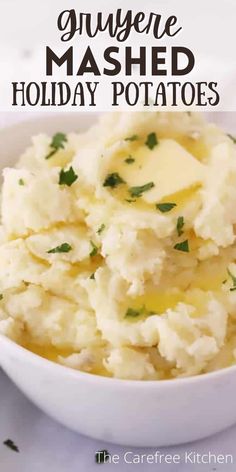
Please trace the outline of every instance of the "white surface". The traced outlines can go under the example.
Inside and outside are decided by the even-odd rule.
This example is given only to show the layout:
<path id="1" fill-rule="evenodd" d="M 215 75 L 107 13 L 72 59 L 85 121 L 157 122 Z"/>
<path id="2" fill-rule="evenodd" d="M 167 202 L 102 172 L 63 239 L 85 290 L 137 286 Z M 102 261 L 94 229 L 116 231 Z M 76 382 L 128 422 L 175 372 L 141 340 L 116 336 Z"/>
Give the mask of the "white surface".
<path id="1" fill-rule="evenodd" d="M 202 465 L 194 465 L 181 463 L 180 465 L 167 465 L 159 466 L 155 464 L 132 465 L 124 464 L 123 455 L 128 449 L 141 454 L 155 452 L 155 448 L 151 449 L 145 449 L 125 448 L 93 440 L 71 432 L 47 417 L 28 401 L 2 372 L 0 372 L 0 472 L 73 472 L 114 471 L 128 472 L 132 470 L 143 472 L 149 471 L 170 472 L 193 472 L 197 471 L 210 472 L 214 470 L 221 472 L 235 472 L 235 465 L 216 465 L 212 464 Z M 205 453 L 209 451 L 216 454 L 235 454 L 234 461 L 236 463 L 235 445 L 236 441 L 236 426 L 222 433 L 214 436 L 206 440 L 182 446 L 159 449 L 164 453 L 184 455 L 185 451 L 195 451 L 199 453 Z M 94 461 L 95 452 L 105 448 L 112 454 L 117 454 L 121 457 L 119 465 L 111 464 L 97 465 Z M 6 438 L 13 439 L 20 449 L 19 455 L 1 444 Z"/>

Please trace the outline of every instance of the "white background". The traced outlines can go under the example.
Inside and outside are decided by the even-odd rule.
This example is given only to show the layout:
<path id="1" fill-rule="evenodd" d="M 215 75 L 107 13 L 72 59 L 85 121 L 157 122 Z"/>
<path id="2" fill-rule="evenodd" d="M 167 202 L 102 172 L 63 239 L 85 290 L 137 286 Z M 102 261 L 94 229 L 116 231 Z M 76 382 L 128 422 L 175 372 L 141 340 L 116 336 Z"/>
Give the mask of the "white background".
<path id="1" fill-rule="evenodd" d="M 236 96 L 235 92 L 236 76 L 235 33 L 236 0 L 177 0 L 115 0 L 41 0 L 37 2 L 30 0 L 0 0 L 0 110 L 11 109 L 12 97 L 11 81 L 19 81 L 65 80 L 72 85 L 82 80 L 96 81 L 100 79 L 99 93 L 97 99 L 97 111 L 103 111 L 111 108 L 110 81 L 127 81 L 124 75 L 98 78 L 90 74 L 80 77 L 66 78 L 64 65 L 52 78 L 45 76 L 45 46 L 49 46 L 59 55 L 63 53 L 73 44 L 74 50 L 75 73 L 78 68 L 85 48 L 90 44 L 100 68 L 101 53 L 107 46 L 116 45 L 122 47 L 131 45 L 134 49 L 140 46 L 184 46 L 191 49 L 195 55 L 196 63 L 194 70 L 188 76 L 172 78 L 168 75 L 167 80 L 218 82 L 221 96 L 221 101 L 217 109 L 223 111 L 236 111 Z M 131 9 L 135 12 L 144 11 L 147 16 L 152 12 L 162 15 L 162 28 L 169 15 L 176 15 L 178 19 L 178 26 L 183 27 L 178 35 L 173 38 L 165 37 L 158 41 L 153 36 L 133 33 L 125 43 L 118 43 L 110 38 L 107 33 L 101 34 L 90 40 L 85 36 L 75 35 L 72 41 L 63 44 L 60 39 L 62 33 L 57 29 L 57 19 L 60 12 L 74 7 L 77 12 L 93 12 L 95 17 L 98 11 L 107 12 L 115 12 L 118 8 Z M 145 81 L 154 80 L 148 73 L 146 77 L 139 79 L 138 74 L 128 80 Z M 164 77 L 156 77 L 154 81 L 163 81 Z M 78 111 L 77 107 L 70 107 L 70 111 Z M 26 108 L 17 108 L 23 112 Z M 82 111 L 90 108 L 85 106 Z M 68 110 L 69 106 L 62 108 Z"/>

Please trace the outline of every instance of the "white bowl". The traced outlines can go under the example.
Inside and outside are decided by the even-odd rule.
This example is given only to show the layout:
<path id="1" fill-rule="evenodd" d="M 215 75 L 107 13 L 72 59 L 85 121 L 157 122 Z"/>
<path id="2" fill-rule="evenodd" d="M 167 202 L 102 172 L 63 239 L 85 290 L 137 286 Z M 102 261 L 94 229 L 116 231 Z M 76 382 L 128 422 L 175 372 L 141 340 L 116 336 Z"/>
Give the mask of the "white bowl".
<path id="1" fill-rule="evenodd" d="M 52 363 L 26 350 L 0 335 L 0 361 L 2 368 L 27 397 L 47 414 L 69 428 L 80 433 L 102 440 L 128 446 L 151 446 L 155 447 L 173 445 L 193 441 L 206 437 L 222 430 L 236 422 L 236 367 L 231 367 L 217 372 L 191 378 L 165 381 L 130 381 L 106 378 L 76 371 L 66 367 Z"/>
<path id="2" fill-rule="evenodd" d="M 236 422 L 236 367 L 230 367 L 220 371 L 190 378 L 165 381 L 130 381 L 106 378 L 76 371 L 44 359 L 24 349 L 0 334 L 0 365 L 17 386 L 24 392 L 27 397 L 46 413 L 64 425 L 78 432 L 102 440 L 132 446 L 162 446 L 173 445 L 200 439 L 220 431 Z M 1 155 L 1 167 L 12 164 L 26 144 L 30 135 L 46 130 L 51 133 L 61 130 L 84 129 L 95 117 L 91 114 L 85 114 L 78 120 L 78 115 L 65 114 L 40 117 L 35 121 L 20 124 L 0 132 Z"/>

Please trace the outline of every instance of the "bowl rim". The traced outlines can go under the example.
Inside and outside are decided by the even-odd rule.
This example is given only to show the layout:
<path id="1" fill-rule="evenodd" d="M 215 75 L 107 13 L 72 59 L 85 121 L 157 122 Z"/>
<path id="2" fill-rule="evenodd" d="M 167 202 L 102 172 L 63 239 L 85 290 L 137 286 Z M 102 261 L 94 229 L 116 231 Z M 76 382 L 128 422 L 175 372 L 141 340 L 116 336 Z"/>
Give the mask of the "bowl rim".
<path id="1" fill-rule="evenodd" d="M 212 380 L 221 380 L 230 373 L 236 373 L 236 365 L 229 366 L 211 372 L 193 375 L 188 377 L 180 377 L 171 379 L 155 380 L 147 380 L 123 379 L 112 377 L 107 377 L 77 370 L 50 360 L 39 355 L 27 349 L 0 332 L 0 346 L 2 342 L 6 344 L 7 348 L 15 350 L 17 354 L 24 358 L 25 357 L 26 362 L 35 363 L 48 370 L 56 370 L 59 375 L 68 375 L 74 379 L 94 383 L 99 383 L 105 386 L 118 386 L 128 388 L 142 388 L 152 389 L 181 387 L 187 384 L 203 383 Z M 1 351 L 0 349 L 0 369 L 1 367 Z"/>

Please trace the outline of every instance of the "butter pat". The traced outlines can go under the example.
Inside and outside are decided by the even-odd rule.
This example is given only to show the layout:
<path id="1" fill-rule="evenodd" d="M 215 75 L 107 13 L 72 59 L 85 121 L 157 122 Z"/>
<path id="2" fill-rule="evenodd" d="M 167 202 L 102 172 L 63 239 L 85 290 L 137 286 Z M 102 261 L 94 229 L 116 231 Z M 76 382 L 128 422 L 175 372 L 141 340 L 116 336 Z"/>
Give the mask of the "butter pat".
<path id="1" fill-rule="evenodd" d="M 155 186 L 150 190 L 143 193 L 142 198 L 148 203 L 155 203 L 160 201 L 166 197 L 203 182 L 205 171 L 205 166 L 196 159 L 180 145 L 176 142 L 170 139 L 160 141 L 156 147 L 152 150 L 145 146 L 140 147 L 134 155 L 135 161 L 135 165 L 127 166 L 122 175 L 129 187 L 138 186 L 153 182 Z"/>

